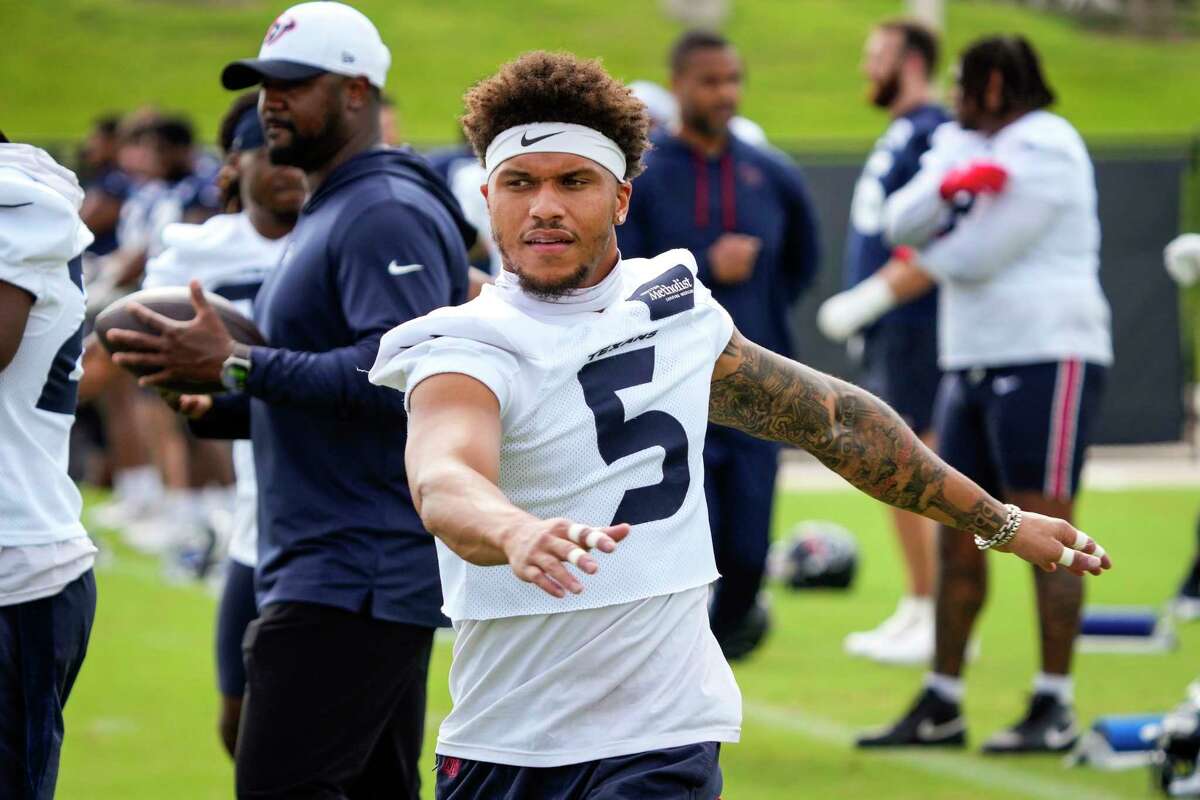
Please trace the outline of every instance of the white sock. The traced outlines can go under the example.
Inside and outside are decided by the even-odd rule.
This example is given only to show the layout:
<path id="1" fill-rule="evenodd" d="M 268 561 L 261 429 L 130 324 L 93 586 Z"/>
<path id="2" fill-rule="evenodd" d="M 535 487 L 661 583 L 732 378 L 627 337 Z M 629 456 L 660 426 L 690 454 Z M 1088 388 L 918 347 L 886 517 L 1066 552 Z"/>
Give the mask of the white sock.
<path id="1" fill-rule="evenodd" d="M 1069 705 L 1073 700 L 1073 678 L 1069 675 L 1062 675 L 1039 672 L 1034 676 L 1033 687 L 1035 694 L 1048 694 L 1057 698 L 1061 703 Z"/>
<path id="2" fill-rule="evenodd" d="M 160 474 L 154 465 L 143 465 L 116 471 L 113 476 L 113 488 L 117 501 L 145 504 L 156 502 L 162 498 L 164 491 Z"/>
<path id="3" fill-rule="evenodd" d="M 926 673 L 924 681 L 925 687 L 933 691 L 946 701 L 961 705 L 965 693 L 965 689 L 962 678 L 934 672 Z"/>
<path id="4" fill-rule="evenodd" d="M 930 596 L 908 596 L 904 599 L 908 606 L 910 616 L 925 621 L 932 622 L 934 611 L 934 599 Z"/>

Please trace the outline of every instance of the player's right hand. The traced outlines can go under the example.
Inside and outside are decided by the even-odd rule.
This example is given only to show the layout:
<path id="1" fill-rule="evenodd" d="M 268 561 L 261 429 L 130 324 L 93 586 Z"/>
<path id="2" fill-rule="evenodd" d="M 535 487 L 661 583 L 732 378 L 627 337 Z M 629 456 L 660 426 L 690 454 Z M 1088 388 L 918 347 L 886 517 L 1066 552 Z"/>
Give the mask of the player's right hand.
<path id="1" fill-rule="evenodd" d="M 568 563 L 587 574 L 595 574 L 599 568 L 595 560 L 588 552 L 593 548 L 605 553 L 612 553 L 619 542 L 629 534 L 631 526 L 624 524 L 602 527 L 590 527 L 562 518 L 547 520 L 533 520 L 512 531 L 504 540 L 504 551 L 513 572 L 521 580 L 535 584 L 545 592 L 557 598 L 565 597 L 567 592 L 578 594 L 583 591 L 583 585 L 567 568 Z"/>
<path id="2" fill-rule="evenodd" d="M 943 199 L 951 200 L 961 192 L 973 196 L 984 193 L 997 193 L 1003 190 L 1007 182 L 1008 173 L 1000 164 L 986 160 L 974 160 L 962 167 L 948 171 L 940 184 L 940 193 Z"/>
<path id="3" fill-rule="evenodd" d="M 1025 511 L 1018 533 L 1008 544 L 995 548 L 1004 552 L 1010 552 L 1046 571 L 1056 571 L 1060 566 L 1077 575 L 1088 573 L 1098 576 L 1113 565 L 1111 559 L 1097 542 L 1064 520 Z"/>

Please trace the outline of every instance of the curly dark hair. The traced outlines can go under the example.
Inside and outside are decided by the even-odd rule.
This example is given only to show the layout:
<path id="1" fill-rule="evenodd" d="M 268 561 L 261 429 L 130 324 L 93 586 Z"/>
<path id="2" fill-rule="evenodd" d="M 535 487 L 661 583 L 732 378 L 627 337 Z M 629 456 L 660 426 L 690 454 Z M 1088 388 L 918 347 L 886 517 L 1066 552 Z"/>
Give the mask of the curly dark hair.
<path id="1" fill-rule="evenodd" d="M 648 148 L 649 117 L 642 102 L 624 85 L 608 74 L 598 60 L 582 59 L 572 54 L 533 51 L 503 65 L 496 74 L 474 85 L 465 96 L 466 111 L 460 122 L 477 155 L 482 160 L 488 146 L 499 133 L 516 126 L 536 122 L 557 122 L 578 124 L 595 129 L 614 141 L 625 154 L 627 181 L 643 171 L 642 156 Z"/>

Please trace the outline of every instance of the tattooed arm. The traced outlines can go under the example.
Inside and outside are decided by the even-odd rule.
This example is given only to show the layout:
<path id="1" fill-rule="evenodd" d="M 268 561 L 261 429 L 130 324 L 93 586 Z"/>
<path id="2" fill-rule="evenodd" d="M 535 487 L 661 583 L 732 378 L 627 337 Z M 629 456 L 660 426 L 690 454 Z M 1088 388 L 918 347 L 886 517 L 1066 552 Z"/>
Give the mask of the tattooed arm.
<path id="1" fill-rule="evenodd" d="M 735 428 L 755 436 L 805 449 L 857 488 L 890 505 L 915 512 L 967 533 L 989 538 L 998 533 L 1008 514 L 1003 504 L 930 451 L 889 406 L 861 388 L 803 366 L 746 340 L 736 330 L 714 369 L 710 400 L 710 421 Z M 1076 531 L 1066 522 L 1026 512 L 1020 533 L 1004 549 L 1052 571 L 1064 548 L 1074 544 Z M 1078 553 L 1070 571 L 1100 573 L 1109 561 Z M 1090 542 L 1083 551 L 1094 552 L 1095 544 Z"/>

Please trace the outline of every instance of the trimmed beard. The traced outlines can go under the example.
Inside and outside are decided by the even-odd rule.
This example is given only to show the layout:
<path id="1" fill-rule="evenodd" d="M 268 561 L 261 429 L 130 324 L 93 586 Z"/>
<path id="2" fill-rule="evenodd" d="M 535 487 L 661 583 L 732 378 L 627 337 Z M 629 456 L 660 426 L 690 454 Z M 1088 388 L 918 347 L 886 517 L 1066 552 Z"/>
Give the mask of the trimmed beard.
<path id="1" fill-rule="evenodd" d="M 335 109 L 331 106 L 328 111 L 320 129 L 316 134 L 310 136 L 302 134 L 290 122 L 286 126 L 293 136 L 291 142 L 286 145 L 271 145 L 269 139 L 267 144 L 269 159 L 272 164 L 297 167 L 307 173 L 312 172 L 328 163 L 340 149 L 347 137 L 342 134 L 340 117 Z"/>
<path id="2" fill-rule="evenodd" d="M 503 266 L 517 276 L 519 287 L 524 291 L 540 299 L 547 300 L 558 299 L 579 288 L 584 284 L 600 261 L 607 249 L 606 247 L 597 247 L 597 257 L 590 263 L 580 263 L 575 271 L 558 280 L 550 281 L 542 280 L 523 270 L 517 262 L 509 256 L 501 238 L 493 226 L 493 239 L 500 253 Z M 610 227 L 608 234 L 610 238 L 616 234 Z M 607 245 L 607 238 L 603 244 Z"/>
<path id="3" fill-rule="evenodd" d="M 898 65 L 884 81 L 873 86 L 871 100 L 874 106 L 883 109 L 889 108 L 900 94 L 900 71 Z"/>

